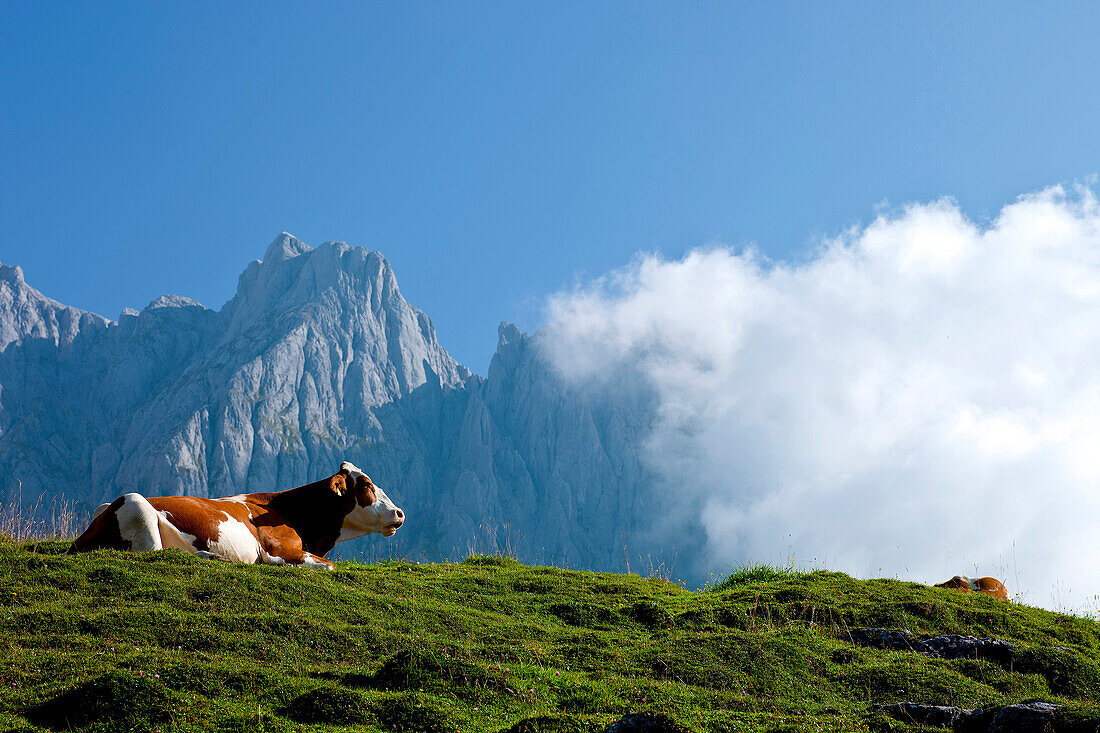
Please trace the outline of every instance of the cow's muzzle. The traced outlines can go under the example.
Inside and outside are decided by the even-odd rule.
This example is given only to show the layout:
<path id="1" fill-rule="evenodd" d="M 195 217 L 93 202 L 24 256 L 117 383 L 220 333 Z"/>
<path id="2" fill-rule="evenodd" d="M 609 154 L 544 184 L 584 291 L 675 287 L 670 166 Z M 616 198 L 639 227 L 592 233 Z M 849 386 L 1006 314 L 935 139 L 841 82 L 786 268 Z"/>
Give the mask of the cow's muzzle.
<path id="1" fill-rule="evenodd" d="M 382 533 L 385 537 L 393 536 L 396 532 L 404 523 L 404 512 L 400 509 L 393 509 L 393 517 L 395 521 L 384 526 Z"/>

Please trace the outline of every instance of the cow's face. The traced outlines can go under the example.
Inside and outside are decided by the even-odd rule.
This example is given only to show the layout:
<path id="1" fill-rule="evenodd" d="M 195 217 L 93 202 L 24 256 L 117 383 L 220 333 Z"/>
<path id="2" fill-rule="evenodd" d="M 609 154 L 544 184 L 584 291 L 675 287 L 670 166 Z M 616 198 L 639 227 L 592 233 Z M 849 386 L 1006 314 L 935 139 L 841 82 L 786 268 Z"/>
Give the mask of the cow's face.
<path id="1" fill-rule="evenodd" d="M 387 537 L 393 536 L 404 521 L 404 513 L 386 495 L 382 489 L 376 486 L 366 474 L 349 462 L 344 462 L 341 466 L 340 472 L 332 478 L 342 477 L 347 493 L 355 499 L 355 504 L 351 511 L 345 516 L 342 527 L 344 531 L 358 533 L 379 533 Z"/>

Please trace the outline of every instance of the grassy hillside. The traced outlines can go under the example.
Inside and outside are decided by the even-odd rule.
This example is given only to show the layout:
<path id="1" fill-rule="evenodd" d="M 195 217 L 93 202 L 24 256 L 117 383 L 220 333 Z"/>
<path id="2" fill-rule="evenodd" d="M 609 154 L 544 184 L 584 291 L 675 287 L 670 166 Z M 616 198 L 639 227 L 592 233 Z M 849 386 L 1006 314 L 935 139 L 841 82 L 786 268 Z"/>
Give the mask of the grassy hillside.
<path id="1" fill-rule="evenodd" d="M 893 580 L 858 581 L 840 573 L 781 574 L 757 569 L 698 594 L 658 579 L 527 566 L 503 558 L 473 557 L 456 564 L 342 564 L 332 573 L 204 561 L 179 552 L 63 556 L 64 542 L 21 544 L 0 541 L 0 730 L 152 731 L 600 731 L 628 710 L 661 713 L 691 731 L 801 731 L 908 730 L 904 725 L 866 712 L 870 703 L 900 701 L 974 706 L 1041 698 L 1069 704 L 1059 717 L 1062 730 L 1095 730 L 1100 717 L 1100 626 L 1094 621 Z M 840 638 L 845 629 L 870 626 L 907 629 L 915 633 L 954 632 L 1003 638 L 1019 645 L 1012 671 L 987 661 L 930 659 L 914 653 L 859 648 Z"/>

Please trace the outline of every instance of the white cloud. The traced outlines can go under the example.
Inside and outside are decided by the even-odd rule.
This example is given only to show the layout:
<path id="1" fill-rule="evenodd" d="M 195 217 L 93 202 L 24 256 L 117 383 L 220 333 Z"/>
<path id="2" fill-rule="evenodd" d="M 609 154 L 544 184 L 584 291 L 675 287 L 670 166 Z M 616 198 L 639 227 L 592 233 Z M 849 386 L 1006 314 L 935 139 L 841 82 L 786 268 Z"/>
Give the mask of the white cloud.
<path id="1" fill-rule="evenodd" d="M 951 200 L 908 206 L 824 243 L 810 261 L 797 265 L 767 263 L 755 253 L 719 248 L 693 251 L 677 262 L 644 255 L 619 272 L 551 300 L 544 339 L 560 372 L 579 383 L 630 368 L 659 394 L 659 416 L 645 452 L 655 469 L 696 507 L 713 567 L 750 560 L 813 562 L 862 576 L 890 575 L 932 583 L 959 573 L 999 576 L 1030 603 L 1095 610 L 1100 603 L 1100 369 L 1100 208 L 1091 190 L 1054 188 L 1021 197 L 986 227 L 970 222 Z"/>

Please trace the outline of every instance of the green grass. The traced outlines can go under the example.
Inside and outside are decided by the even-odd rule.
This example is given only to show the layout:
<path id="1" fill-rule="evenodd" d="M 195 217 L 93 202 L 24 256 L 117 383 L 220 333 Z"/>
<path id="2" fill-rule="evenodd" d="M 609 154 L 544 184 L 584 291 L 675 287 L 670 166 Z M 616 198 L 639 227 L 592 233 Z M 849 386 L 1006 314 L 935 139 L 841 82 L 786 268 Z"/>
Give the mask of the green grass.
<path id="1" fill-rule="evenodd" d="M 104 552 L 64 557 L 65 542 L 18 544 L 0 540 L 0 730 L 151 731 L 554 731 L 568 733 L 598 732 L 630 710 L 663 715 L 689 731 L 801 731 L 916 730 L 866 712 L 870 702 L 907 701 L 971 706 L 1043 699 L 1065 703 L 1066 730 L 1096 730 L 1100 712 L 1100 625 L 1090 620 L 894 580 L 858 581 L 840 573 L 751 568 L 736 573 L 706 592 L 691 592 L 664 580 L 525 565 L 499 557 L 473 557 L 455 564 L 341 563 L 332 573 L 205 561 L 177 551 L 142 554 Z M 906 628 L 915 633 L 955 632 L 1003 638 L 1018 644 L 1017 667 L 1009 671 L 984 660 L 932 660 L 915 654 L 858 648 L 840 639 L 845 629 L 864 626 Z"/>
<path id="2" fill-rule="evenodd" d="M 791 566 L 785 567 L 762 563 L 743 566 L 736 569 L 730 574 L 719 580 L 713 585 L 713 590 L 723 590 L 748 583 L 783 580 L 806 576 L 810 573 L 797 571 Z"/>

